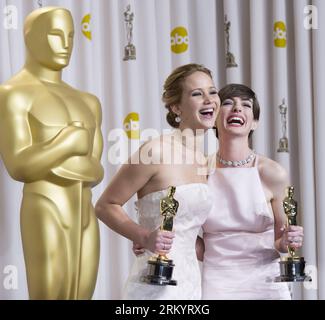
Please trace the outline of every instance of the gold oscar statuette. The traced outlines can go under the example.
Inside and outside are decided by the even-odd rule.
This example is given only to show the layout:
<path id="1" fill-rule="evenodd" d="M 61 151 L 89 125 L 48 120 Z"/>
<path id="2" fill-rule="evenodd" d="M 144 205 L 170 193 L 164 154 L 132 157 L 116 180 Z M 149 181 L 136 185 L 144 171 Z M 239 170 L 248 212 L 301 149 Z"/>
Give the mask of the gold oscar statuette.
<path id="1" fill-rule="evenodd" d="M 312 281 L 311 277 L 305 274 L 305 262 L 304 257 L 300 257 L 297 253 L 295 248 L 288 245 L 288 255 L 281 257 L 279 264 L 280 264 L 280 276 L 276 277 L 275 282 L 291 282 Z M 287 188 L 287 196 L 284 198 L 283 203 L 284 210 L 287 217 L 287 226 L 293 225 L 297 225 L 297 212 L 298 206 L 297 201 L 293 200 L 294 189 L 293 185 Z"/>
<path id="2" fill-rule="evenodd" d="M 151 257 L 148 261 L 148 276 L 143 277 L 143 281 L 149 284 L 162 286 L 167 285 L 177 285 L 177 281 L 172 279 L 172 275 L 174 266 L 173 261 L 165 255 L 158 254 Z M 167 196 L 160 200 L 160 212 L 163 218 L 160 228 L 162 230 L 169 231 L 173 231 L 173 220 L 177 212 L 179 206 L 179 202 L 173 197 L 177 188 L 171 185 L 168 189 Z"/>
<path id="3" fill-rule="evenodd" d="M 91 299 L 95 288 L 99 262 L 99 227 L 92 203 L 91 189 L 103 179 L 103 168 L 100 161 L 103 147 L 103 140 L 101 130 L 101 107 L 98 99 L 91 94 L 77 90 L 62 80 L 62 70 L 68 66 L 73 48 L 74 26 L 71 13 L 67 9 L 59 7 L 42 7 L 30 13 L 25 20 L 24 29 L 24 36 L 26 48 L 26 61 L 24 67 L 15 75 L 0 86 L 0 154 L 8 172 L 12 178 L 24 183 L 23 195 L 20 214 L 20 224 L 29 295 L 30 299 Z"/>

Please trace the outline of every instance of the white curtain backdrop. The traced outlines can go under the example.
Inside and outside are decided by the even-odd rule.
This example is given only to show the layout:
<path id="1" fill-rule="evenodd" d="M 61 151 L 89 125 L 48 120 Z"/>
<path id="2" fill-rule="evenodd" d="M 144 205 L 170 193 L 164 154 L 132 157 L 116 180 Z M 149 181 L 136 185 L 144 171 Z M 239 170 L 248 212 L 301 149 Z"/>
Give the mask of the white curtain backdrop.
<path id="1" fill-rule="evenodd" d="M 257 94 L 261 107 L 261 116 L 258 130 L 254 133 L 253 146 L 256 152 L 264 154 L 281 163 L 289 172 L 299 205 L 299 219 L 305 230 L 305 240 L 302 252 L 313 278 L 312 284 L 292 284 L 293 298 L 298 299 L 325 299 L 325 237 L 324 233 L 325 227 L 325 166 L 323 160 L 325 156 L 325 127 L 322 123 L 325 118 L 325 109 L 322 105 L 325 100 L 325 1 L 320 0 L 87 0 L 0 0 L 0 83 L 4 82 L 21 69 L 24 63 L 25 51 L 22 29 L 25 17 L 40 5 L 61 6 L 70 10 L 73 16 L 75 28 L 74 49 L 70 64 L 64 71 L 63 78 L 72 86 L 96 95 L 102 103 L 104 146 L 102 161 L 105 170 L 104 181 L 93 189 L 93 204 L 97 200 L 127 154 L 116 151 L 116 140 L 121 139 L 128 145 L 127 151 L 132 152 L 154 132 L 150 128 L 160 133 L 169 127 L 165 119 L 166 112 L 160 98 L 164 80 L 174 67 L 190 62 L 202 63 L 213 71 L 215 83 L 218 88 L 232 82 L 242 83 L 252 87 Z M 0 299 L 28 299 L 20 230 L 20 206 L 22 195 L 22 183 L 12 180 L 0 159 Z M 116 234 L 100 223 L 101 242 L 100 265 L 94 299 L 119 299 L 131 264 L 134 258 L 129 241 Z M 124 47 L 128 44 L 124 15 L 128 4 L 134 14 L 132 43 L 136 46 L 136 59 L 124 61 Z M 289 143 L 289 152 L 278 152 L 279 141 L 283 134 L 283 124 L 279 108 L 283 101 L 287 107 L 287 120 L 286 133 Z M 225 14 L 229 23 L 229 52 L 233 54 L 237 67 L 226 67 L 226 49 Z M 134 197 L 125 206 L 126 211 L 135 220 Z M 121 133 L 131 127 L 131 139 Z M 90 21 L 83 19 L 90 14 Z M 135 135 L 140 131 L 140 139 Z"/>

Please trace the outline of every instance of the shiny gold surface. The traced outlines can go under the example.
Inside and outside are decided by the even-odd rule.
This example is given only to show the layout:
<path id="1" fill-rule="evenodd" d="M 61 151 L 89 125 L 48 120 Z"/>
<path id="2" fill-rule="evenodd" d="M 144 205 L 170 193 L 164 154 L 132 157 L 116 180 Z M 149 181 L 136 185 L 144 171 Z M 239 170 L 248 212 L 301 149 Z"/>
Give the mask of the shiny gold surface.
<path id="1" fill-rule="evenodd" d="M 279 264 L 280 264 L 280 276 L 275 277 L 275 282 L 295 282 L 312 281 L 312 278 L 308 275 L 305 274 L 305 268 L 306 262 L 303 257 L 300 257 L 297 253 L 295 248 L 290 246 L 291 242 L 287 245 L 288 255 L 286 256 L 281 256 Z M 296 220 L 298 211 L 298 203 L 293 199 L 294 191 L 294 187 L 290 185 L 287 189 L 287 194 L 283 201 L 283 206 L 287 219 L 287 226 L 294 226 L 298 224 Z"/>
<path id="2" fill-rule="evenodd" d="M 174 197 L 175 192 L 177 187 L 171 186 L 168 188 L 168 192 L 166 197 L 161 199 L 160 202 L 160 212 L 163 218 L 160 228 L 162 230 L 168 231 L 172 231 L 173 229 L 173 220 L 177 212 L 179 205 L 179 203 Z M 169 260 L 169 258 L 165 255 L 159 255 L 157 259 L 165 260 Z"/>
<path id="3" fill-rule="evenodd" d="M 71 14 L 67 9 L 56 7 L 44 7 L 33 12 L 26 18 L 24 32 L 26 47 L 26 64 L 19 73 L 0 86 L 0 153 L 7 169 L 12 178 L 24 182 L 23 198 L 21 208 L 21 230 L 29 293 L 30 299 L 88 299 L 92 297 L 96 282 L 99 259 L 99 230 L 91 200 L 91 188 L 100 182 L 103 176 L 103 169 L 100 163 L 103 144 L 100 128 L 101 122 L 101 108 L 97 98 L 87 93 L 76 90 L 61 80 L 62 69 L 68 65 L 72 51 L 74 28 Z"/>
<path id="4" fill-rule="evenodd" d="M 161 230 L 172 231 L 173 229 L 173 219 L 175 216 L 177 212 L 179 205 L 178 201 L 174 198 L 173 197 L 175 193 L 176 189 L 176 188 L 172 186 L 168 188 L 168 193 L 166 197 L 160 200 L 160 212 L 163 217 L 163 220 L 160 228 Z"/>
<path id="5" fill-rule="evenodd" d="M 297 225 L 296 218 L 297 214 L 298 206 L 297 202 L 293 199 L 294 190 L 294 186 L 289 186 L 287 189 L 287 196 L 284 198 L 283 203 L 284 210 L 287 218 L 287 225 Z M 288 252 L 291 258 L 295 258 L 296 256 L 296 252 L 294 247 L 288 246 Z"/>

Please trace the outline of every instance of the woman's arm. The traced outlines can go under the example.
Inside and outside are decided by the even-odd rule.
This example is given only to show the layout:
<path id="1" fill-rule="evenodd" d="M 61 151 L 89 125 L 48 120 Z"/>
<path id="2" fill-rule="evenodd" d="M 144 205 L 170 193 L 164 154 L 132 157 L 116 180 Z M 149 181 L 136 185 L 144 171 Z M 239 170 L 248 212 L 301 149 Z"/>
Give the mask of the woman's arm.
<path id="1" fill-rule="evenodd" d="M 280 252 L 287 252 L 287 246 L 289 245 L 294 248 L 298 248 L 302 246 L 303 238 L 303 228 L 300 226 L 286 226 L 286 222 L 287 218 L 284 211 L 283 204 L 283 200 L 286 195 L 286 188 L 290 185 L 289 181 L 288 176 L 284 168 L 277 163 L 273 161 L 268 159 L 268 163 L 265 167 L 263 176 L 264 176 L 265 183 L 271 191 L 273 195 L 271 202 L 272 210 L 273 210 L 275 225 L 274 223 L 275 237 L 275 248 Z"/>
<path id="2" fill-rule="evenodd" d="M 158 252 L 164 254 L 169 252 L 170 248 L 166 250 L 166 244 L 172 244 L 173 232 L 162 231 L 158 229 L 153 231 L 147 229 L 134 222 L 127 214 L 122 207 L 133 195 L 145 185 L 156 175 L 159 169 L 159 165 L 138 163 L 134 160 L 139 159 L 139 150 L 132 157 L 127 164 L 124 164 L 114 177 L 96 204 L 95 211 L 98 218 L 109 227 L 116 232 L 145 248 L 153 252 Z"/>

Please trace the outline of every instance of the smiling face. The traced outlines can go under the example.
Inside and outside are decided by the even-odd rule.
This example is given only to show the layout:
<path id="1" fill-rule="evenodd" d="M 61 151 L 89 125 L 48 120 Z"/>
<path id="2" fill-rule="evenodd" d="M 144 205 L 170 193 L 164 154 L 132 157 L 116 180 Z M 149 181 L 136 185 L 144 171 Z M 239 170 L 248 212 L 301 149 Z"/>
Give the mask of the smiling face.
<path id="1" fill-rule="evenodd" d="M 234 97 L 225 99 L 222 103 L 220 111 L 217 121 L 217 126 L 220 138 L 225 133 L 232 134 L 238 136 L 248 136 L 251 130 L 255 130 L 257 126 L 257 122 L 254 118 L 253 109 L 253 100 L 247 98 Z"/>
<path id="2" fill-rule="evenodd" d="M 210 76 L 204 72 L 198 71 L 188 76 L 184 81 L 181 99 L 180 103 L 171 106 L 172 111 L 181 117 L 180 129 L 184 129 L 189 128 L 193 130 L 203 129 L 204 130 L 214 127 L 216 117 L 220 107 L 220 100 L 218 93 Z"/>
<path id="3" fill-rule="evenodd" d="M 221 105 L 220 112 L 218 116 L 216 124 L 217 128 L 216 133 L 218 137 L 228 133 L 237 136 L 246 136 L 250 137 L 256 128 L 259 119 L 260 111 L 259 103 L 253 90 L 246 86 L 241 84 L 228 84 L 219 91 L 219 95 L 221 100 Z"/>
<path id="4" fill-rule="evenodd" d="M 62 9 L 53 9 L 45 12 L 39 11 L 39 15 L 33 15 L 27 22 L 25 26 L 25 33 L 26 45 L 30 56 L 40 64 L 43 66 L 53 70 L 60 70 L 69 64 L 70 59 L 73 46 L 74 27 L 71 15 L 69 11 Z"/>

